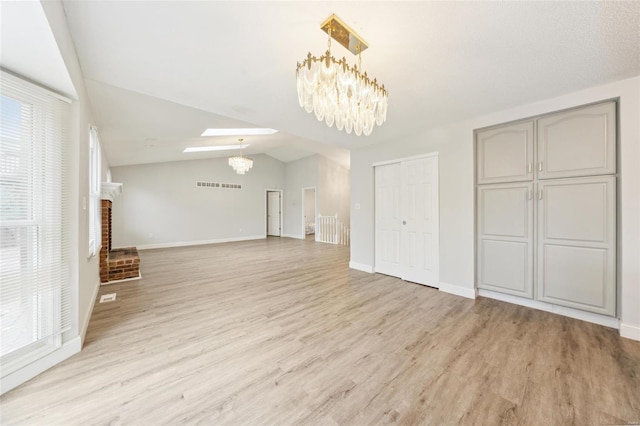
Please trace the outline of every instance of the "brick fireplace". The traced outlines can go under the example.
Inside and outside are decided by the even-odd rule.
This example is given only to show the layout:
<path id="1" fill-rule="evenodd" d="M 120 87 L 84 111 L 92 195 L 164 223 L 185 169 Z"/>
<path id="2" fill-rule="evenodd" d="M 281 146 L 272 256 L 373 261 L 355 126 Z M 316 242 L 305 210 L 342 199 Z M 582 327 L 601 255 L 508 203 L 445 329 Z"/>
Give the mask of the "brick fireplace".
<path id="1" fill-rule="evenodd" d="M 102 246 L 100 252 L 100 279 L 102 284 L 127 280 L 140 279 L 140 260 L 136 247 L 131 247 L 112 249 L 112 206 L 113 200 L 120 192 L 121 184 L 110 184 L 104 183 L 102 190 L 101 212 L 102 214 L 102 234 L 101 238 Z"/>

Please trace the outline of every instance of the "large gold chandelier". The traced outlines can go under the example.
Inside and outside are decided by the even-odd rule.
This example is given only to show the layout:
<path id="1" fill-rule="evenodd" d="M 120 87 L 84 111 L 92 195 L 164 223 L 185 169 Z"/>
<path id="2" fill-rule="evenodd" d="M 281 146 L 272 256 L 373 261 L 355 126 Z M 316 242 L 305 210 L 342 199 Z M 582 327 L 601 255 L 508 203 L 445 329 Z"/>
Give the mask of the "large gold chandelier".
<path id="1" fill-rule="evenodd" d="M 298 63 L 296 73 L 299 104 L 309 113 L 314 112 L 317 119 L 326 123 L 330 128 L 335 124 L 337 128 L 350 134 L 353 130 L 356 135 L 370 135 L 375 124 L 380 125 L 386 120 L 388 94 L 383 84 L 379 85 L 376 79 L 370 79 L 366 72 L 362 73 L 361 54 L 368 46 L 359 36 L 336 16 L 332 15 L 321 24 L 321 29 L 329 34 L 328 50 L 318 58 L 309 53 L 303 63 Z M 359 65 L 349 66 L 344 57 L 337 61 L 330 52 L 332 38 L 354 54 L 358 55 Z"/>
<path id="2" fill-rule="evenodd" d="M 244 175 L 247 171 L 253 167 L 253 160 L 250 158 L 242 155 L 242 150 L 243 144 L 242 146 L 243 138 L 238 139 L 239 143 L 240 151 L 240 155 L 233 156 L 228 159 L 228 163 L 233 169 L 237 174 Z"/>

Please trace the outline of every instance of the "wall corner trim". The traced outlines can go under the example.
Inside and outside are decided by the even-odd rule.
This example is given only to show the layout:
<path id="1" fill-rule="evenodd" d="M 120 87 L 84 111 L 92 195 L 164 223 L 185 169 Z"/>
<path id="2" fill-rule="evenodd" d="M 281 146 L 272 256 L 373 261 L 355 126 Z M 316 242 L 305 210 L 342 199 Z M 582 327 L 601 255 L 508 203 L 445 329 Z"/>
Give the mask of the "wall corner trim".
<path id="1" fill-rule="evenodd" d="M 15 388 L 68 358 L 81 351 L 82 341 L 80 336 L 77 336 L 65 343 L 58 349 L 46 356 L 37 360 L 30 364 L 2 378 L 0 389 L 0 395 L 1 395 Z"/>
<path id="2" fill-rule="evenodd" d="M 349 264 L 349 268 L 364 272 L 370 273 L 374 273 L 374 269 L 372 266 L 350 261 Z"/>
<path id="3" fill-rule="evenodd" d="M 85 314 L 80 330 L 81 330 L 80 339 L 81 337 L 81 348 L 84 344 L 84 343 L 88 327 L 95 304 L 100 287 L 100 279 L 94 285 L 94 289 L 91 303 Z"/>
<path id="4" fill-rule="evenodd" d="M 455 295 L 460 296 L 471 299 L 476 299 L 477 295 L 477 290 L 474 288 L 463 287 L 442 282 L 439 282 L 439 290 L 448 293 Z"/>
<path id="5" fill-rule="evenodd" d="M 631 324 L 620 323 L 620 336 L 626 338 L 638 341 L 640 341 L 640 326 L 630 325 Z"/>

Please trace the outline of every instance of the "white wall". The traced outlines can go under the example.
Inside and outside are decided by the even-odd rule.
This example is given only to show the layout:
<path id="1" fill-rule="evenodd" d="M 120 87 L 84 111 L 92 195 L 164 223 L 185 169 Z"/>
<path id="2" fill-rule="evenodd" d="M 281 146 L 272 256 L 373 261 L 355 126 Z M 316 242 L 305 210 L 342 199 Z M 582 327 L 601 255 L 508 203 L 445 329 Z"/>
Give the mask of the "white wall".
<path id="1" fill-rule="evenodd" d="M 339 219 L 349 227 L 350 221 L 350 179 L 349 170 L 330 160 L 323 156 L 319 156 L 318 171 L 318 210 L 321 215 L 332 215 L 337 214 Z"/>
<path id="2" fill-rule="evenodd" d="M 227 158 L 206 159 L 116 167 L 111 168 L 113 182 L 123 182 L 123 192 L 113 201 L 112 220 L 112 243 L 114 247 L 136 246 L 140 248 L 147 248 L 209 242 L 261 238 L 266 236 L 266 189 L 284 189 L 284 163 L 265 155 L 254 155 L 254 167 L 244 175 L 237 175 L 227 163 Z M 242 189 L 196 188 L 196 181 L 242 184 Z"/>
<path id="3" fill-rule="evenodd" d="M 640 339 L 640 97 L 640 76 L 511 109 L 471 119 L 435 129 L 426 129 L 423 133 L 384 144 L 365 147 L 351 152 L 351 204 L 360 203 L 361 210 L 352 209 L 351 262 L 371 268 L 374 264 L 373 170 L 372 163 L 431 152 L 440 152 L 440 278 L 442 283 L 469 289 L 474 289 L 474 225 L 473 130 L 479 128 L 612 98 L 620 98 L 620 162 L 618 166 L 620 181 L 621 270 L 619 271 L 621 288 L 619 308 L 621 315 L 621 334 Z"/>
<path id="4" fill-rule="evenodd" d="M 286 186 L 283 198 L 284 206 L 284 227 L 283 236 L 298 238 L 304 238 L 302 218 L 303 207 L 302 202 L 302 188 L 307 187 L 318 187 L 318 155 L 314 155 L 292 162 L 285 164 Z"/>

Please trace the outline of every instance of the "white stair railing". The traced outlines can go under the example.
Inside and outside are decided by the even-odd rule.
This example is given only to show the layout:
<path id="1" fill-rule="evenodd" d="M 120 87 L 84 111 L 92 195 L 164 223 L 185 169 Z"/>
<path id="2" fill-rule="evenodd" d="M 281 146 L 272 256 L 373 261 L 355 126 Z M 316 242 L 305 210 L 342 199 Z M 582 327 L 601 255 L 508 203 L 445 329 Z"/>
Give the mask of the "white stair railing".
<path id="1" fill-rule="evenodd" d="M 337 214 L 329 216 L 324 216 L 319 214 L 317 219 L 316 232 L 316 241 L 333 244 L 348 245 L 350 244 L 350 229 L 338 218 Z"/>

